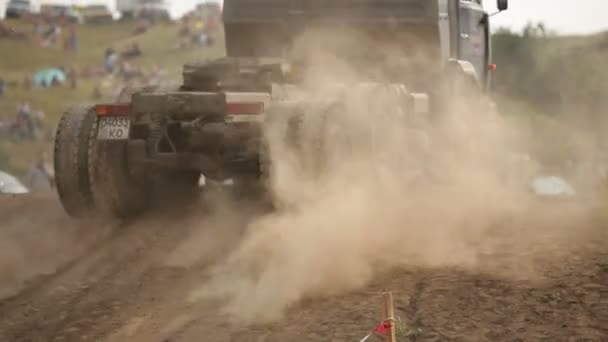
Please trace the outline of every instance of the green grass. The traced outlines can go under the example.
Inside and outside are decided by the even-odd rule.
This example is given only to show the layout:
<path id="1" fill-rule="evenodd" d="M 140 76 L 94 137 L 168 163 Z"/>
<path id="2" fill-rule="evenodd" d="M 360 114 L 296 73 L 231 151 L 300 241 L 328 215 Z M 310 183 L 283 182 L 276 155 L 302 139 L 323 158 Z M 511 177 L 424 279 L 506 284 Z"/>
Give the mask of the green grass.
<path id="1" fill-rule="evenodd" d="M 67 85 L 48 89 L 24 89 L 23 84 L 24 78 L 33 75 L 36 71 L 50 67 L 75 67 L 78 71 L 85 67 L 102 66 L 105 48 L 112 47 L 119 51 L 133 43 L 137 42 L 145 55 L 133 62 L 140 66 L 146 68 L 157 66 L 165 70 L 170 77 L 177 80 L 181 80 L 181 67 L 184 63 L 220 57 L 224 54 L 223 37 L 218 33 L 216 46 L 206 48 L 176 49 L 178 26 L 170 23 L 154 26 L 143 35 L 133 36 L 134 23 L 121 22 L 108 25 L 83 25 L 78 27 L 78 53 L 65 53 L 62 48 L 43 48 L 30 41 L 22 41 L 0 40 L 0 77 L 18 85 L 7 88 L 4 96 L 0 98 L 0 120 L 14 117 L 18 104 L 24 101 L 29 102 L 34 110 L 43 110 L 46 115 L 46 126 L 53 131 L 64 109 L 73 104 L 92 101 L 91 96 L 95 86 L 101 86 L 102 92 L 108 98 L 114 88 L 102 86 L 113 83 L 111 78 L 93 79 L 80 79 L 77 90 L 71 89 Z M 48 141 L 20 143 L 15 143 L 0 139 L 0 170 L 7 170 L 22 176 L 38 156 L 44 152 L 50 154 L 52 147 Z M 11 25 L 27 32 L 31 31 L 30 25 L 17 21 L 7 21 Z"/>

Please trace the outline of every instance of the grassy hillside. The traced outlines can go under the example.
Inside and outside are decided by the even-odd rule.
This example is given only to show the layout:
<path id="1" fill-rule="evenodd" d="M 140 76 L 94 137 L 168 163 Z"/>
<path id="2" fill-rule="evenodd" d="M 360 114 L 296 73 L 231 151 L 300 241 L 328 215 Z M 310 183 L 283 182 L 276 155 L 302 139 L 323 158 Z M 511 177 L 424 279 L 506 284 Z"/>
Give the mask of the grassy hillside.
<path id="1" fill-rule="evenodd" d="M 546 112 L 560 113 L 572 110 L 571 105 L 579 109 L 583 105 L 586 112 L 595 112 L 604 107 L 604 94 L 608 93 L 608 70 L 603 66 L 608 56 L 608 34 L 601 34 L 585 37 L 566 37 L 546 36 L 538 33 L 516 34 L 509 32 L 502 32 L 494 35 L 494 57 L 501 69 L 495 76 L 496 90 L 500 93 L 524 100 Z"/>
<path id="2" fill-rule="evenodd" d="M 24 78 L 32 76 L 36 71 L 50 67 L 73 67 L 78 71 L 88 67 L 102 67 L 105 48 L 112 47 L 118 52 L 134 43 L 138 43 L 144 55 L 133 62 L 144 68 L 160 67 L 168 77 L 179 81 L 181 76 L 181 67 L 183 63 L 218 57 L 224 54 L 223 38 L 217 37 L 217 44 L 211 47 L 180 49 L 176 47 L 177 43 L 178 25 L 167 23 L 151 27 L 145 34 L 134 36 L 132 33 L 136 24 L 124 22 L 110 25 L 84 25 L 78 27 L 78 52 L 69 53 L 60 48 L 43 48 L 30 41 L 16 41 L 0 38 L 0 76 L 9 84 L 3 97 L 0 97 L 0 121 L 14 117 L 18 105 L 24 101 L 29 102 L 34 110 L 43 110 L 47 116 L 45 124 L 50 130 L 54 129 L 63 110 L 71 104 L 90 101 L 94 88 L 99 87 L 106 99 L 121 82 L 110 77 L 79 79 L 77 89 L 71 89 L 68 85 L 46 89 L 26 89 L 23 85 Z M 41 153 L 49 151 L 50 145 L 48 141 L 26 142 L 13 142 L 0 139 L 0 170 L 8 170 L 21 176 Z M 32 29 L 30 25 L 16 21 L 6 21 L 13 27 L 28 32 Z"/>
<path id="3" fill-rule="evenodd" d="M 608 118 L 605 114 L 608 103 L 608 70 L 603 66 L 608 58 L 608 33 L 585 36 L 554 36 L 541 29 L 531 26 L 520 33 L 501 31 L 493 37 L 494 58 L 499 67 L 494 79 L 494 92 L 502 112 L 507 115 L 515 116 L 524 121 L 533 129 L 532 135 L 535 141 L 535 155 L 545 163 L 558 164 L 571 160 L 607 159 L 608 137 L 606 133 Z"/>

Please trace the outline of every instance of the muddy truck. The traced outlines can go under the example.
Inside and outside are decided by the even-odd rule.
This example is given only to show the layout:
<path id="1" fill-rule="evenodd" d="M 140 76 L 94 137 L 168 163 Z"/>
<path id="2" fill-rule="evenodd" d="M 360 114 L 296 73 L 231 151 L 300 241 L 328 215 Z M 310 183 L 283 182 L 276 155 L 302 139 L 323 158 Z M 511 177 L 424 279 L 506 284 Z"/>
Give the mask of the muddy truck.
<path id="1" fill-rule="evenodd" d="M 474 100 L 487 94 L 493 69 L 490 52 L 490 14 L 485 11 L 481 0 L 224 0 L 223 16 L 227 57 L 207 62 L 184 65 L 182 86 L 170 91 L 150 88 L 129 92 L 113 103 L 76 106 L 66 111 L 61 119 L 56 132 L 54 158 L 57 192 L 68 215 L 79 217 L 94 212 L 117 218 L 131 217 L 147 209 L 153 199 L 170 200 L 166 195 L 197 192 L 202 174 L 209 181 L 233 180 L 235 184 L 255 184 L 264 189 L 272 175 L 273 163 L 265 132 L 267 125 L 278 120 L 286 122 L 285 138 L 297 141 L 299 123 L 322 102 L 328 107 L 329 97 L 306 94 L 316 84 L 306 75 L 326 64 L 320 55 L 336 57 L 348 63 L 355 76 L 346 78 L 334 93 L 360 91 L 374 84 L 389 85 L 398 95 L 405 110 L 418 115 L 446 115 L 450 109 L 444 98 L 457 94 Z M 499 12 L 508 9 L 507 0 L 497 0 Z M 395 67 L 387 58 L 408 62 Z M 375 118 L 370 114 L 370 127 Z"/>

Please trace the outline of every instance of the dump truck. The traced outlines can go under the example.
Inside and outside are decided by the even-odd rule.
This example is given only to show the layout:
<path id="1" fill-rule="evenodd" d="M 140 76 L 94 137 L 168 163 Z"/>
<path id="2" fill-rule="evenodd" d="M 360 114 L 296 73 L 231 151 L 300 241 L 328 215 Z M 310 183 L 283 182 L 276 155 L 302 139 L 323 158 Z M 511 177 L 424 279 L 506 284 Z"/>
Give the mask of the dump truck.
<path id="1" fill-rule="evenodd" d="M 117 102 L 75 106 L 65 112 L 56 130 L 54 161 L 57 190 L 63 206 L 71 216 L 80 217 L 89 213 L 100 213 L 118 218 L 126 218 L 144 212 L 152 200 L 169 192 L 190 192 L 198 186 L 201 175 L 210 180 L 245 180 L 264 186 L 272 176 L 273 156 L 269 153 L 265 129 L 271 123 L 287 117 L 286 139 L 297 141 L 299 122 L 319 106 L 331 106 L 331 98 L 307 95 L 311 85 L 303 86 L 307 72 L 318 67 L 318 60 L 312 57 L 316 51 L 322 49 L 347 62 L 356 75 L 337 87 L 336 94 L 364 89 L 371 84 L 387 85 L 397 93 L 405 110 L 422 115 L 448 115 L 450 109 L 445 99 L 456 94 L 476 100 L 489 93 L 492 70 L 490 39 L 490 16 L 481 0 L 224 0 L 223 19 L 227 55 L 214 61 L 184 65 L 182 86 L 171 90 L 144 88 L 125 94 Z M 383 60 L 396 57 L 406 62 L 397 70 Z M 507 0 L 497 0 L 498 11 L 507 10 Z M 375 118 L 370 114 L 370 126 Z"/>

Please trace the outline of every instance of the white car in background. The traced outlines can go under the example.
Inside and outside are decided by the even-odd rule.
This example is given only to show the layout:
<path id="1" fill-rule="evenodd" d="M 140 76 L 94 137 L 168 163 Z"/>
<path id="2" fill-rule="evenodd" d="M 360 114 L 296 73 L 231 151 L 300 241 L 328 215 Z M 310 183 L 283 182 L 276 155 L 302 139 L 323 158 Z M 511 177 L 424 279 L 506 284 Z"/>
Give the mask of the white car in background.
<path id="1" fill-rule="evenodd" d="M 7 173 L 0 171 L 0 195 L 5 195 L 24 194 L 29 193 L 29 190 L 15 177 Z"/>
<path id="2" fill-rule="evenodd" d="M 149 19 L 154 21 L 157 20 L 170 20 L 171 16 L 169 4 L 163 0 L 139 0 L 139 6 L 136 11 L 136 17 Z"/>
<path id="3" fill-rule="evenodd" d="M 176 20 L 180 18 L 185 14 L 195 9 L 197 4 L 203 2 L 203 0 L 120 0 L 116 0 L 116 9 L 121 13 L 123 18 L 143 18 L 151 20 Z"/>
<path id="4" fill-rule="evenodd" d="M 32 1 L 28 0 L 11 0 L 7 2 L 5 10 L 5 18 L 19 18 L 24 15 L 36 12 L 36 3 Z"/>

